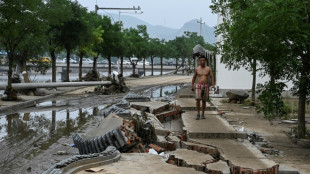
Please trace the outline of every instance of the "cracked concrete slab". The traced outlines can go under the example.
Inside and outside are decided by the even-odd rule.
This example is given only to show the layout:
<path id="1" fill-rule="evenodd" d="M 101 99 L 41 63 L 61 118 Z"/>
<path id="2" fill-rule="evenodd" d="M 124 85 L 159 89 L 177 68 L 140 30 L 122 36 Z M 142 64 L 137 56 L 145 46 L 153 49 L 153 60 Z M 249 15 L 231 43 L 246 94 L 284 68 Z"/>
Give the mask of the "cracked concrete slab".
<path id="1" fill-rule="evenodd" d="M 173 157 L 184 160 L 187 164 L 188 165 L 192 166 L 193 165 L 199 165 L 203 166 L 204 163 L 209 163 L 213 161 L 214 159 L 213 157 L 207 154 L 200 153 L 196 151 L 184 149 L 178 149 L 175 151 L 173 151 L 168 154 L 173 155 L 175 156 Z"/>
<path id="2" fill-rule="evenodd" d="M 230 139 L 192 139 L 193 142 L 196 142 L 217 147 L 219 150 L 222 158 L 229 161 L 236 166 L 239 166 L 243 168 L 249 168 L 254 170 L 271 168 L 277 165 L 274 161 L 268 159 L 254 146 L 247 140 L 243 140 L 239 139 L 240 140 Z"/>
<path id="3" fill-rule="evenodd" d="M 141 153 L 140 154 L 134 153 L 123 153 L 119 161 L 108 165 L 102 166 L 102 171 L 97 172 L 97 174 L 118 173 L 144 174 L 149 173 L 147 174 L 160 173 L 170 173 L 187 174 L 191 173 L 192 174 L 203 174 L 204 172 L 195 171 L 195 169 L 191 168 L 179 167 L 166 163 L 164 158 L 158 155 L 145 154 Z M 83 171 L 79 171 L 81 172 L 77 172 L 77 174 L 87 174 L 90 172 Z"/>
<path id="4" fill-rule="evenodd" d="M 169 109 L 169 103 L 165 102 L 157 101 L 151 101 L 149 102 L 130 102 L 131 107 L 137 108 L 141 108 L 141 109 L 150 111 L 150 113 L 154 113 L 151 111 L 155 110 L 158 110 L 162 108 L 164 108 L 161 110 L 167 110 L 168 107 Z"/>
<path id="5" fill-rule="evenodd" d="M 178 98 L 176 102 L 176 105 L 180 105 L 181 106 L 181 110 L 189 110 L 191 111 L 196 110 L 196 102 L 194 98 Z M 206 109 L 204 110 L 209 111 L 215 111 L 216 109 L 216 107 L 212 106 L 208 101 L 206 104 Z"/>
<path id="6" fill-rule="evenodd" d="M 227 166 L 227 162 L 222 161 L 218 161 L 218 162 L 207 164 L 206 168 L 209 170 L 215 171 L 219 171 L 223 174 L 230 174 L 230 169 L 228 165 Z"/>
<path id="7" fill-rule="evenodd" d="M 247 138 L 247 137 L 246 133 L 242 132 L 236 132 L 234 128 L 230 125 L 229 126 L 228 122 L 219 116 L 215 115 L 205 114 L 206 119 L 202 119 L 198 120 L 195 119 L 197 113 L 194 111 L 188 111 L 182 114 L 182 118 L 184 126 L 184 129 L 187 130 L 189 138 Z"/>

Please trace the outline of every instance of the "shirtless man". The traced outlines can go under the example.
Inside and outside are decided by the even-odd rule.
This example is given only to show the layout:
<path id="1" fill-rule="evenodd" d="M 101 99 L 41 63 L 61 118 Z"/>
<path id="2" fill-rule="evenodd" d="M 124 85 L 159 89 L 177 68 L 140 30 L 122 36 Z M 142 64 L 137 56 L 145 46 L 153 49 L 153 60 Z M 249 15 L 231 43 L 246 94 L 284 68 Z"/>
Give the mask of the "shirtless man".
<path id="1" fill-rule="evenodd" d="M 210 75 L 212 83 L 212 87 L 215 89 L 214 83 L 214 79 L 212 71 L 210 67 L 206 66 L 206 61 L 205 57 L 200 57 L 199 60 L 200 67 L 199 65 L 195 70 L 192 80 L 192 90 L 193 92 L 195 89 L 195 93 L 196 105 L 198 113 L 197 112 L 196 118 L 197 120 L 200 119 L 200 100 L 202 100 L 202 112 L 201 119 L 205 119 L 204 113 L 206 105 L 206 101 L 210 98 L 209 97 L 208 76 Z M 197 77 L 197 81 L 196 81 L 196 77 Z M 196 82 L 196 84 L 195 85 L 195 80 Z"/>

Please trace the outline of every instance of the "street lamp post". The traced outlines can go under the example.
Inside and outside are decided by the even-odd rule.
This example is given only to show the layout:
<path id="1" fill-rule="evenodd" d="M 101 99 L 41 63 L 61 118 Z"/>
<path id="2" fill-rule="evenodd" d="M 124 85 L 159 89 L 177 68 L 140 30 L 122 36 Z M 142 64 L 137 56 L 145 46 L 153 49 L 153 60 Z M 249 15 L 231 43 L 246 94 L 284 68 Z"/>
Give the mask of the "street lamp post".
<path id="1" fill-rule="evenodd" d="M 119 22 L 120 20 L 120 15 L 121 13 L 134 14 L 142 14 L 144 12 L 142 11 L 136 12 L 138 11 L 133 12 L 119 11 Z"/>

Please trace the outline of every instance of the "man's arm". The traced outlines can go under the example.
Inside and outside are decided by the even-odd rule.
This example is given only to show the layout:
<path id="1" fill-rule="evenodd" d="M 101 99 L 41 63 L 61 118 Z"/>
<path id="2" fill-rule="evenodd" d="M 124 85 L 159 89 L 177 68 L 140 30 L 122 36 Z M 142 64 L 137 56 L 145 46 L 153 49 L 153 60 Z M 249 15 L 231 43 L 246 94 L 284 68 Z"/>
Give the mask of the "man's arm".
<path id="1" fill-rule="evenodd" d="M 196 68 L 192 79 L 192 91 L 194 91 L 194 84 L 196 80 L 197 74 L 197 70 Z"/>

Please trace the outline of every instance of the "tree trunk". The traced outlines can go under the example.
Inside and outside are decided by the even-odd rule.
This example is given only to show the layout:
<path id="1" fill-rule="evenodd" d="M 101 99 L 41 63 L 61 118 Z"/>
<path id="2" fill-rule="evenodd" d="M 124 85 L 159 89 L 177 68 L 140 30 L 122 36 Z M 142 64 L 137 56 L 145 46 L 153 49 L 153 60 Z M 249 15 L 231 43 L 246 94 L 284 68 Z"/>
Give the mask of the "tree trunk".
<path id="1" fill-rule="evenodd" d="M 177 70 L 178 66 L 178 58 L 176 58 L 176 66 L 175 64 Z"/>
<path id="2" fill-rule="evenodd" d="M 145 63 L 145 58 L 143 58 L 143 66 L 144 76 L 146 76 Z"/>
<path id="3" fill-rule="evenodd" d="M 67 62 L 66 71 L 66 77 L 65 82 L 69 82 L 70 81 L 69 77 L 70 65 L 70 50 L 67 49 L 66 52 L 67 50 L 66 61 L 67 61 L 66 64 Z"/>
<path id="4" fill-rule="evenodd" d="M 109 68 L 108 70 L 108 74 L 110 77 L 112 72 L 111 69 L 111 55 L 108 55 L 107 60 L 108 58 L 108 64 Z"/>
<path id="5" fill-rule="evenodd" d="M 50 51 L 50 52 L 52 64 L 52 82 L 56 82 L 56 59 L 55 50 L 54 50 Z"/>
<path id="6" fill-rule="evenodd" d="M 190 74 L 191 60 L 188 56 L 188 63 L 187 68 L 188 66 L 187 70 L 188 76 Z"/>
<path id="7" fill-rule="evenodd" d="M 163 75 L 163 57 L 160 57 L 160 62 L 161 66 L 160 75 Z"/>
<path id="8" fill-rule="evenodd" d="M 257 68 L 256 70 L 257 66 L 256 59 L 253 59 L 252 69 L 253 69 L 252 75 L 253 77 L 252 84 L 252 88 L 251 101 L 251 105 L 253 106 L 255 105 L 255 101 L 256 87 L 256 74 Z"/>
<path id="9" fill-rule="evenodd" d="M 299 87 L 299 94 L 298 113 L 298 138 L 304 138 L 306 133 L 305 118 L 305 108 L 307 92 L 307 87 L 310 82 L 307 75 L 308 75 L 307 72 L 309 67 L 307 65 L 305 58 L 302 58 L 303 65 L 302 66 L 300 82 Z"/>
<path id="10" fill-rule="evenodd" d="M 98 55 L 97 53 L 95 57 L 92 58 L 94 58 L 93 65 L 93 70 L 96 70 L 97 68 L 97 61 L 99 56 L 99 52 Z"/>
<path id="11" fill-rule="evenodd" d="M 216 56 L 214 54 L 214 72 L 213 77 L 214 75 L 214 80 L 216 83 L 216 69 L 217 71 L 216 66 Z"/>
<path id="12" fill-rule="evenodd" d="M 182 57 L 182 65 L 183 71 L 182 69 L 182 74 L 184 74 L 184 67 L 185 59 L 186 58 Z"/>
<path id="13" fill-rule="evenodd" d="M 134 76 L 135 74 L 135 69 L 136 67 L 134 63 L 132 63 L 133 68 L 132 73 Z"/>
<path id="14" fill-rule="evenodd" d="M 151 76 L 155 75 L 154 74 L 154 68 L 153 65 L 154 67 L 153 62 L 153 56 L 151 56 Z"/>
<path id="15" fill-rule="evenodd" d="M 14 56 L 12 51 L 9 51 L 8 54 L 9 63 L 8 78 L 8 88 L 10 88 L 11 90 L 12 86 L 12 74 L 13 70 L 12 72 L 13 60 Z"/>
<path id="16" fill-rule="evenodd" d="M 82 64 L 83 56 L 82 52 L 79 56 L 79 81 L 82 81 Z"/>
<path id="17" fill-rule="evenodd" d="M 123 72 L 123 56 L 121 56 L 121 62 L 120 66 L 122 67 L 120 67 L 122 76 L 124 77 Z"/>
<path id="18" fill-rule="evenodd" d="M 14 51 L 10 50 L 11 51 L 7 51 L 8 55 L 9 62 L 8 79 L 8 85 L 5 91 L 6 96 L 7 94 L 7 99 L 9 100 L 16 101 L 17 99 L 17 93 L 12 87 L 12 72 L 13 72 L 12 70 L 14 54 Z"/>
<path id="19" fill-rule="evenodd" d="M 26 57 L 22 57 L 21 64 L 21 68 L 24 80 L 25 83 L 30 83 L 30 81 L 27 71 L 26 61 Z"/>

